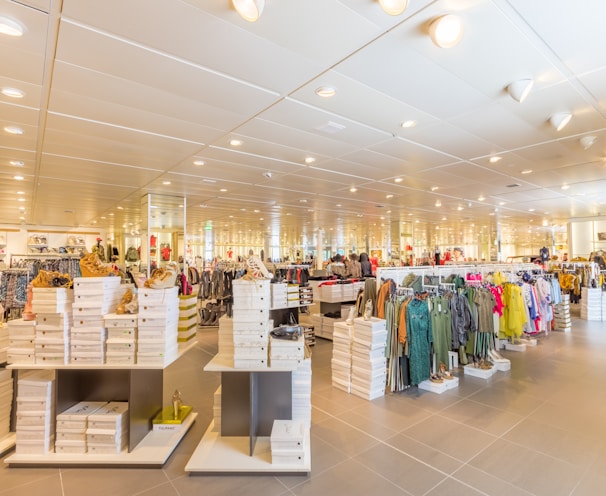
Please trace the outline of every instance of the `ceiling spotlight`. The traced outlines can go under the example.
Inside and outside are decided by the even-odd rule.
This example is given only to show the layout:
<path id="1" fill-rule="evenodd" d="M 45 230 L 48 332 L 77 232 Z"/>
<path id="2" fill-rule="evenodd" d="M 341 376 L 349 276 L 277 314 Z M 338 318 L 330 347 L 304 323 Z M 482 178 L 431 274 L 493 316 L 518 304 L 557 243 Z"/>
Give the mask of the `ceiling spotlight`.
<path id="1" fill-rule="evenodd" d="M 440 207 L 442 204 L 440 200 L 436 200 L 435 205 L 436 207 Z"/>
<path id="2" fill-rule="evenodd" d="M 412 120 L 406 120 L 401 123 L 401 127 L 404 128 L 411 128 L 416 126 L 416 121 Z"/>
<path id="3" fill-rule="evenodd" d="M 432 40 L 435 45 L 441 48 L 451 48 L 458 44 L 462 37 L 463 33 L 463 26 L 461 20 L 458 16 L 451 14 L 447 14 L 434 19 L 431 23 L 429 29 L 429 33 Z"/>
<path id="4" fill-rule="evenodd" d="M 557 130 L 555 131 L 561 131 L 570 121 L 572 117 L 572 114 L 568 112 L 559 112 L 554 114 L 550 118 L 550 122 L 552 126 Z"/>
<path id="5" fill-rule="evenodd" d="M 403 178 L 399 177 L 397 178 L 396 179 L 395 177 L 394 182 L 399 183 L 403 181 Z"/>
<path id="6" fill-rule="evenodd" d="M 21 167 L 23 167 L 25 164 L 25 162 L 20 160 L 11 160 L 9 163 L 14 166 Z"/>
<path id="7" fill-rule="evenodd" d="M 324 98 L 329 98 L 335 95 L 337 90 L 333 87 L 327 86 L 321 86 L 315 90 L 316 95 L 317 95 Z"/>
<path id="8" fill-rule="evenodd" d="M 193 164 L 197 166 L 201 166 L 205 165 L 205 164 L 204 160 L 197 160 L 193 161 Z"/>
<path id="9" fill-rule="evenodd" d="M 387 14 L 395 16 L 402 14 L 406 8 L 408 4 L 408 0 L 378 0 L 381 7 Z"/>
<path id="10" fill-rule="evenodd" d="M 352 187 L 348 190 L 353 193 L 357 192 L 357 188 L 353 187 Z"/>
<path id="11" fill-rule="evenodd" d="M 19 89 L 10 87 L 3 87 L 0 91 L 3 95 L 12 98 L 22 98 L 25 96 L 25 92 Z"/>
<path id="12" fill-rule="evenodd" d="M 595 142 L 597 138 L 594 136 L 588 135 L 590 136 L 583 136 L 580 140 L 580 142 L 584 150 L 588 150 Z"/>
<path id="13" fill-rule="evenodd" d="M 533 86 L 534 82 L 532 79 L 523 79 L 512 82 L 507 89 L 509 94 L 512 98 L 518 102 L 522 103 L 526 98 L 530 92 Z"/>
<path id="14" fill-rule="evenodd" d="M 0 16 L 0 34 L 5 34 L 5 35 L 18 37 L 23 35 L 24 29 L 19 23 L 13 20 L 3 16 Z"/>
<path id="15" fill-rule="evenodd" d="M 309 156 L 306 156 L 304 160 L 307 165 L 308 163 L 308 165 L 313 163 L 317 160 L 313 157 Z"/>
<path id="16" fill-rule="evenodd" d="M 262 175 L 265 175 L 263 176 L 269 179 L 272 177 L 272 173 L 270 172 L 266 172 Z"/>
<path id="17" fill-rule="evenodd" d="M 4 131 L 10 134 L 17 135 L 22 135 L 24 131 L 23 130 L 23 129 L 16 126 L 6 126 L 5 128 L 4 126 Z"/>
<path id="18" fill-rule="evenodd" d="M 236 146 L 234 147 L 240 146 L 242 145 L 242 141 L 237 139 L 233 139 L 229 142 L 231 146 Z"/>
<path id="19" fill-rule="evenodd" d="M 256 22 L 261 15 L 265 4 L 265 0 L 232 0 L 232 4 L 240 16 L 245 20 L 249 22 Z"/>

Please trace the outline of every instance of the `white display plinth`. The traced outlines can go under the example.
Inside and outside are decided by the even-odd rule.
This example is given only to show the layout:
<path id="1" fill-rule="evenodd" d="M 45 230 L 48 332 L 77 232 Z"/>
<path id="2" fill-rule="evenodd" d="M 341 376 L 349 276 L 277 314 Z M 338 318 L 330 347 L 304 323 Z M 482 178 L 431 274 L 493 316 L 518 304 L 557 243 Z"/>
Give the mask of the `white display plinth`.
<path id="1" fill-rule="evenodd" d="M 508 342 L 505 345 L 505 349 L 509 351 L 525 352 L 526 350 L 526 344 L 515 344 Z"/>
<path id="2" fill-rule="evenodd" d="M 188 415 L 183 423 L 182 428 L 177 431 L 150 431 L 137 445 L 130 453 L 126 449 L 119 454 L 98 455 L 94 454 L 66 454 L 50 453 L 37 455 L 15 454 L 5 459 L 5 463 L 14 466 L 36 465 L 65 466 L 69 465 L 102 466 L 160 466 L 164 465 L 172 453 L 194 422 L 198 414 L 193 412 Z"/>
<path id="3" fill-rule="evenodd" d="M 222 436 L 213 430 L 214 422 L 211 422 L 201 441 L 185 467 L 185 471 L 191 473 L 307 473 L 311 472 L 310 437 L 309 429 L 305 429 L 305 453 L 303 463 L 293 464 L 282 463 L 278 464 L 272 464 L 270 437 L 257 437 L 253 455 L 249 456 L 249 437 L 232 437 Z"/>
<path id="4" fill-rule="evenodd" d="M 484 369 L 476 367 L 472 364 L 464 366 L 464 371 L 465 375 L 487 379 L 491 377 L 495 374 L 497 370 L 494 366 L 489 369 Z"/>
<path id="5" fill-rule="evenodd" d="M 520 344 L 524 344 L 527 346 L 533 347 L 537 346 L 537 339 L 535 338 L 521 338 L 520 340 Z"/>
<path id="6" fill-rule="evenodd" d="M 451 389 L 457 388 L 459 385 L 459 381 L 458 377 L 454 377 L 450 380 L 444 379 L 443 383 L 435 383 L 430 380 L 426 380 L 421 382 L 418 386 L 419 389 L 431 392 L 438 394 L 441 394 Z"/>
<path id="7" fill-rule="evenodd" d="M 494 367 L 499 371 L 509 371 L 511 368 L 511 364 L 510 360 L 506 359 L 500 359 L 494 361 Z"/>
<path id="8" fill-rule="evenodd" d="M 8 451 L 14 447 L 15 447 L 16 441 L 16 433 L 12 432 L 0 439 L 0 455 L 3 454 Z"/>

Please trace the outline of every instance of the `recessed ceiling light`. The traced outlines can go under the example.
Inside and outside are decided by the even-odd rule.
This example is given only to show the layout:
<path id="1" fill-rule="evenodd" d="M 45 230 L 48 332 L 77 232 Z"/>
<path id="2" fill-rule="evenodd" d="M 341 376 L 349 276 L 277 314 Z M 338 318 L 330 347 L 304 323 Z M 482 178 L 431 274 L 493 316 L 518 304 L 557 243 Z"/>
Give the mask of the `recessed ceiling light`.
<path id="1" fill-rule="evenodd" d="M 5 128 L 4 126 L 4 131 L 10 134 L 17 135 L 21 135 L 24 133 L 23 129 L 16 126 L 6 126 Z"/>
<path id="2" fill-rule="evenodd" d="M 411 128 L 416 126 L 416 121 L 412 120 L 406 120 L 401 123 L 401 127 L 404 128 Z"/>
<path id="3" fill-rule="evenodd" d="M 260 210 L 259 209 L 255 209 L 254 212 L 255 213 L 260 213 Z"/>
<path id="4" fill-rule="evenodd" d="M 342 207 L 342 204 L 336 204 L 336 207 Z"/>
<path id="5" fill-rule="evenodd" d="M 19 203 L 20 202 L 22 202 L 26 201 L 25 198 L 18 198 Z"/>
<path id="6" fill-rule="evenodd" d="M 352 193 L 353 193 L 357 192 L 357 188 L 353 187 L 352 187 L 348 190 Z"/>
<path id="7" fill-rule="evenodd" d="M 203 160 L 195 160 L 194 159 L 193 164 L 197 166 L 201 166 L 205 165 L 205 161 Z"/>
<path id="8" fill-rule="evenodd" d="M 478 198 L 478 202 L 479 201 L 481 202 L 485 200 L 485 197 L 483 196 L 479 196 Z"/>
<path id="9" fill-rule="evenodd" d="M 24 191 L 17 191 L 18 196 L 19 195 L 21 195 L 25 194 Z"/>
<path id="10" fill-rule="evenodd" d="M 403 180 L 403 178 L 399 177 L 397 178 L 396 179 L 395 177 L 394 182 L 398 183 L 401 183 Z"/>
<path id="11" fill-rule="evenodd" d="M 15 175 L 14 177 L 13 175 L 13 179 L 19 181 L 24 180 L 24 177 L 19 175 Z"/>
<path id="12" fill-rule="evenodd" d="M 387 196 L 386 194 L 386 199 L 390 199 L 393 198 L 394 195 L 392 194 L 388 194 Z"/>
<path id="13" fill-rule="evenodd" d="M 570 185 L 564 184 L 566 185 L 562 185 L 561 188 L 562 190 L 566 190 L 570 188 Z"/>
<path id="14" fill-rule="evenodd" d="M 161 182 L 163 183 L 161 184 L 165 185 L 169 185 L 172 183 L 169 181 L 165 181 L 167 180 Z"/>
<path id="15" fill-rule="evenodd" d="M 10 87 L 3 87 L 0 91 L 3 95 L 12 98 L 22 98 L 25 96 L 25 92 L 19 89 Z"/>
<path id="16" fill-rule="evenodd" d="M 436 200 L 435 205 L 437 207 L 443 206 L 442 205 L 442 204 L 440 200 Z"/>
<path id="17" fill-rule="evenodd" d="M 304 159 L 304 160 L 306 164 L 311 164 L 315 162 L 317 160 L 313 157 L 309 156 Z"/>
<path id="18" fill-rule="evenodd" d="M 123 210 L 125 208 L 121 206 L 117 206 L 118 211 L 119 210 Z"/>
<path id="19" fill-rule="evenodd" d="M 24 28 L 17 22 L 4 16 L 0 16 L 0 34 L 17 37 L 22 36 L 24 32 Z"/>
<path id="20" fill-rule="evenodd" d="M 25 164 L 25 162 L 20 160 L 11 160 L 9 163 L 14 166 L 21 167 L 23 167 Z"/>
<path id="21" fill-rule="evenodd" d="M 457 207 L 458 212 L 459 211 L 461 211 L 465 208 L 461 206 Z"/>
<path id="22" fill-rule="evenodd" d="M 446 221 L 447 219 L 447 217 L 442 217 L 441 219 L 442 221 Z"/>
<path id="23" fill-rule="evenodd" d="M 452 14 L 448 14 L 439 17 L 432 21 L 429 27 L 430 37 L 435 45 L 441 48 L 452 48 L 461 40 L 463 33 L 463 27 L 461 19 L 457 16 Z"/>
<path id="24" fill-rule="evenodd" d="M 536 210 L 533 208 L 529 208 L 528 210 L 529 212 L 533 212 Z"/>
<path id="25" fill-rule="evenodd" d="M 229 191 L 225 188 L 222 188 L 218 191 L 222 192 L 226 192 Z"/>
<path id="26" fill-rule="evenodd" d="M 323 98 L 328 98 L 333 97 L 336 93 L 336 88 L 329 86 L 321 86 L 315 90 L 316 95 L 317 95 Z"/>
<path id="27" fill-rule="evenodd" d="M 502 160 L 502 157 L 498 156 L 492 156 L 491 158 L 490 156 L 489 162 L 494 164 L 495 163 L 500 162 L 498 161 Z"/>
<path id="28" fill-rule="evenodd" d="M 302 203 L 307 203 L 308 200 L 306 199 L 300 199 L 299 202 Z"/>
<path id="29" fill-rule="evenodd" d="M 233 139 L 229 141 L 230 145 L 235 147 L 240 146 L 242 145 L 242 141 L 237 139 Z"/>

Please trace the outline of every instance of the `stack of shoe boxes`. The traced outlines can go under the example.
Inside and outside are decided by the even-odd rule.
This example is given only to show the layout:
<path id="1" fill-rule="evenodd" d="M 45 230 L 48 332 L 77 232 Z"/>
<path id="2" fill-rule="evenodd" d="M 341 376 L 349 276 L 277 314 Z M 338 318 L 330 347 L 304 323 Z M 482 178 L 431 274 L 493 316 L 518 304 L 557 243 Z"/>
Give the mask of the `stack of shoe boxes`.
<path id="1" fill-rule="evenodd" d="M 289 283 L 287 286 L 287 307 L 292 308 L 299 307 L 300 303 L 300 299 L 299 284 Z"/>
<path id="2" fill-rule="evenodd" d="M 9 338 L 9 332 L 7 324 L 0 324 L 0 364 L 7 363 L 8 355 L 8 349 L 10 341 Z"/>
<path id="3" fill-rule="evenodd" d="M 270 445 L 273 465 L 303 465 L 305 461 L 305 451 L 306 429 L 302 422 L 291 420 L 274 420 L 270 437 Z"/>
<path id="4" fill-rule="evenodd" d="M 9 344 L 7 362 L 13 364 L 31 364 L 35 363 L 35 339 L 36 333 L 35 329 L 36 321 L 26 321 L 22 319 L 9 320 L 7 324 L 9 337 Z"/>
<path id="5" fill-rule="evenodd" d="M 107 364 L 124 364 L 131 365 L 136 363 L 137 321 L 137 315 L 133 314 L 118 314 L 112 313 L 104 316 L 104 324 L 107 333 L 106 348 L 106 358 L 105 360 Z"/>
<path id="6" fill-rule="evenodd" d="M 103 364 L 105 360 L 105 342 L 107 334 L 104 316 L 114 312 L 125 290 L 119 277 L 85 277 L 74 279 L 73 325 L 71 331 L 72 346 L 71 351 L 71 363 L 80 364 Z"/>
<path id="7" fill-rule="evenodd" d="M 88 416 L 107 404 L 106 402 L 97 402 L 83 401 L 76 404 L 64 411 L 58 414 L 56 418 L 56 429 L 55 452 L 66 454 L 83 454 L 87 453 L 87 440 Z"/>
<path id="8" fill-rule="evenodd" d="M 180 350 L 185 348 L 191 344 L 196 338 L 197 326 L 197 311 L 196 307 L 197 303 L 197 295 L 179 295 L 179 312 L 178 335 L 178 346 Z"/>
<path id="9" fill-rule="evenodd" d="M 302 422 L 308 429 L 311 424 L 311 386 L 312 380 L 311 359 L 308 358 L 303 360 L 299 367 L 291 372 L 292 380 L 291 389 L 292 393 L 292 420 Z"/>
<path id="10" fill-rule="evenodd" d="M 213 427 L 213 431 L 221 433 L 221 422 L 222 408 L 221 404 L 222 398 L 222 387 L 220 384 L 214 394 L 213 415 L 213 421 L 214 419 Z"/>
<path id="11" fill-rule="evenodd" d="M 138 295 L 139 306 L 138 321 L 137 364 L 143 364 L 166 365 L 174 360 L 178 354 L 178 333 L 179 309 L 178 286 L 164 289 L 140 289 Z"/>
<path id="12" fill-rule="evenodd" d="M 583 287 L 581 290 L 581 308 L 580 315 L 581 319 L 592 321 L 602 321 L 602 292 L 601 288 L 593 288 Z"/>
<path id="13" fill-rule="evenodd" d="M 218 340 L 218 355 L 225 357 L 233 358 L 234 349 L 233 326 L 233 320 L 227 316 L 223 316 L 219 319 Z"/>
<path id="14" fill-rule="evenodd" d="M 271 309 L 282 309 L 288 307 L 288 289 L 289 285 L 286 283 L 275 283 L 270 285 L 271 297 Z"/>
<path id="15" fill-rule="evenodd" d="M 239 279 L 233 281 L 233 294 L 234 298 L 233 309 L 234 368 L 266 368 L 268 364 L 268 338 L 271 325 L 269 315 L 271 302 L 270 285 L 270 280 L 251 280 Z"/>
<path id="16" fill-rule="evenodd" d="M 269 349 L 270 367 L 281 368 L 296 368 L 301 364 L 305 357 L 305 339 L 302 334 L 295 339 L 282 339 L 270 336 L 269 343 Z"/>
<path id="17" fill-rule="evenodd" d="M 344 322 L 339 322 L 334 324 L 333 339 L 333 351 L 331 363 L 332 375 L 332 385 L 337 388 L 349 393 L 351 390 L 351 366 L 352 356 L 353 334 L 353 325 L 349 325 Z"/>
<path id="18" fill-rule="evenodd" d="M 354 319 L 354 333 L 352 351 L 352 370 L 351 393 L 364 398 L 371 400 L 384 395 L 386 382 L 386 361 L 385 352 L 387 336 L 386 320 L 372 317 L 369 321 L 359 317 Z"/>
<path id="19" fill-rule="evenodd" d="M 313 304 L 313 289 L 309 286 L 299 286 L 299 306 L 309 306 Z"/>
<path id="20" fill-rule="evenodd" d="M 562 302 L 555 305 L 554 310 L 555 330 L 570 332 L 572 329 L 571 323 L 570 308 L 570 295 L 566 294 L 561 296 Z M 606 312 L 604 306 L 606 303 L 606 298 L 603 298 L 602 305 L 602 318 L 606 317 Z"/>
<path id="21" fill-rule="evenodd" d="M 8 435 L 10 431 L 11 406 L 13 402 L 13 382 L 12 373 L 10 370 L 0 369 L 0 439 L 1 439 Z"/>
<path id="22" fill-rule="evenodd" d="M 54 451 L 54 425 L 55 417 L 53 397 L 54 383 L 54 372 L 46 370 L 42 371 L 21 371 L 17 386 L 16 438 L 16 454 L 46 454 Z"/>
<path id="23" fill-rule="evenodd" d="M 37 288 L 33 287 L 32 310 L 36 315 L 35 360 L 37 364 L 60 365 L 70 363 L 70 328 L 72 324 L 72 304 L 74 300 L 74 291 L 66 288 Z"/>
<path id="24" fill-rule="evenodd" d="M 128 426 L 128 402 L 110 402 L 101 407 L 87 417 L 88 424 L 86 432 L 87 444 L 88 452 L 94 454 L 119 454 L 127 446 L 129 437 Z"/>

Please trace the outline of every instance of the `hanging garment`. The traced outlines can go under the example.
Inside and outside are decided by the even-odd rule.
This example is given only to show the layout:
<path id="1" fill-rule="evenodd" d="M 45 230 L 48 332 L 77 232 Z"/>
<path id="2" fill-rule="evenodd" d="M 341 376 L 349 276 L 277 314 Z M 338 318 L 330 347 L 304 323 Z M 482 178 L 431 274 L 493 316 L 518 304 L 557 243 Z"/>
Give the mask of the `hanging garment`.
<path id="1" fill-rule="evenodd" d="M 475 332 L 477 328 L 474 320 L 473 320 L 469 303 L 466 297 L 460 294 L 454 294 L 451 300 L 452 324 L 452 350 L 458 350 L 460 346 L 465 346 L 467 343 L 471 334 Z"/>
<path id="2" fill-rule="evenodd" d="M 448 368 L 449 360 L 449 356 L 448 352 L 451 350 L 452 340 L 452 331 L 451 312 L 449 302 L 446 298 L 440 296 L 430 299 L 431 309 L 431 325 L 433 336 L 433 346 L 436 357 L 437 363 L 445 363 Z"/>
<path id="3" fill-rule="evenodd" d="M 417 385 L 425 380 L 429 379 L 431 371 L 431 347 L 433 342 L 433 338 L 431 322 L 428 305 L 427 301 L 415 298 L 408 305 L 406 310 L 408 351 L 411 384 Z"/>

